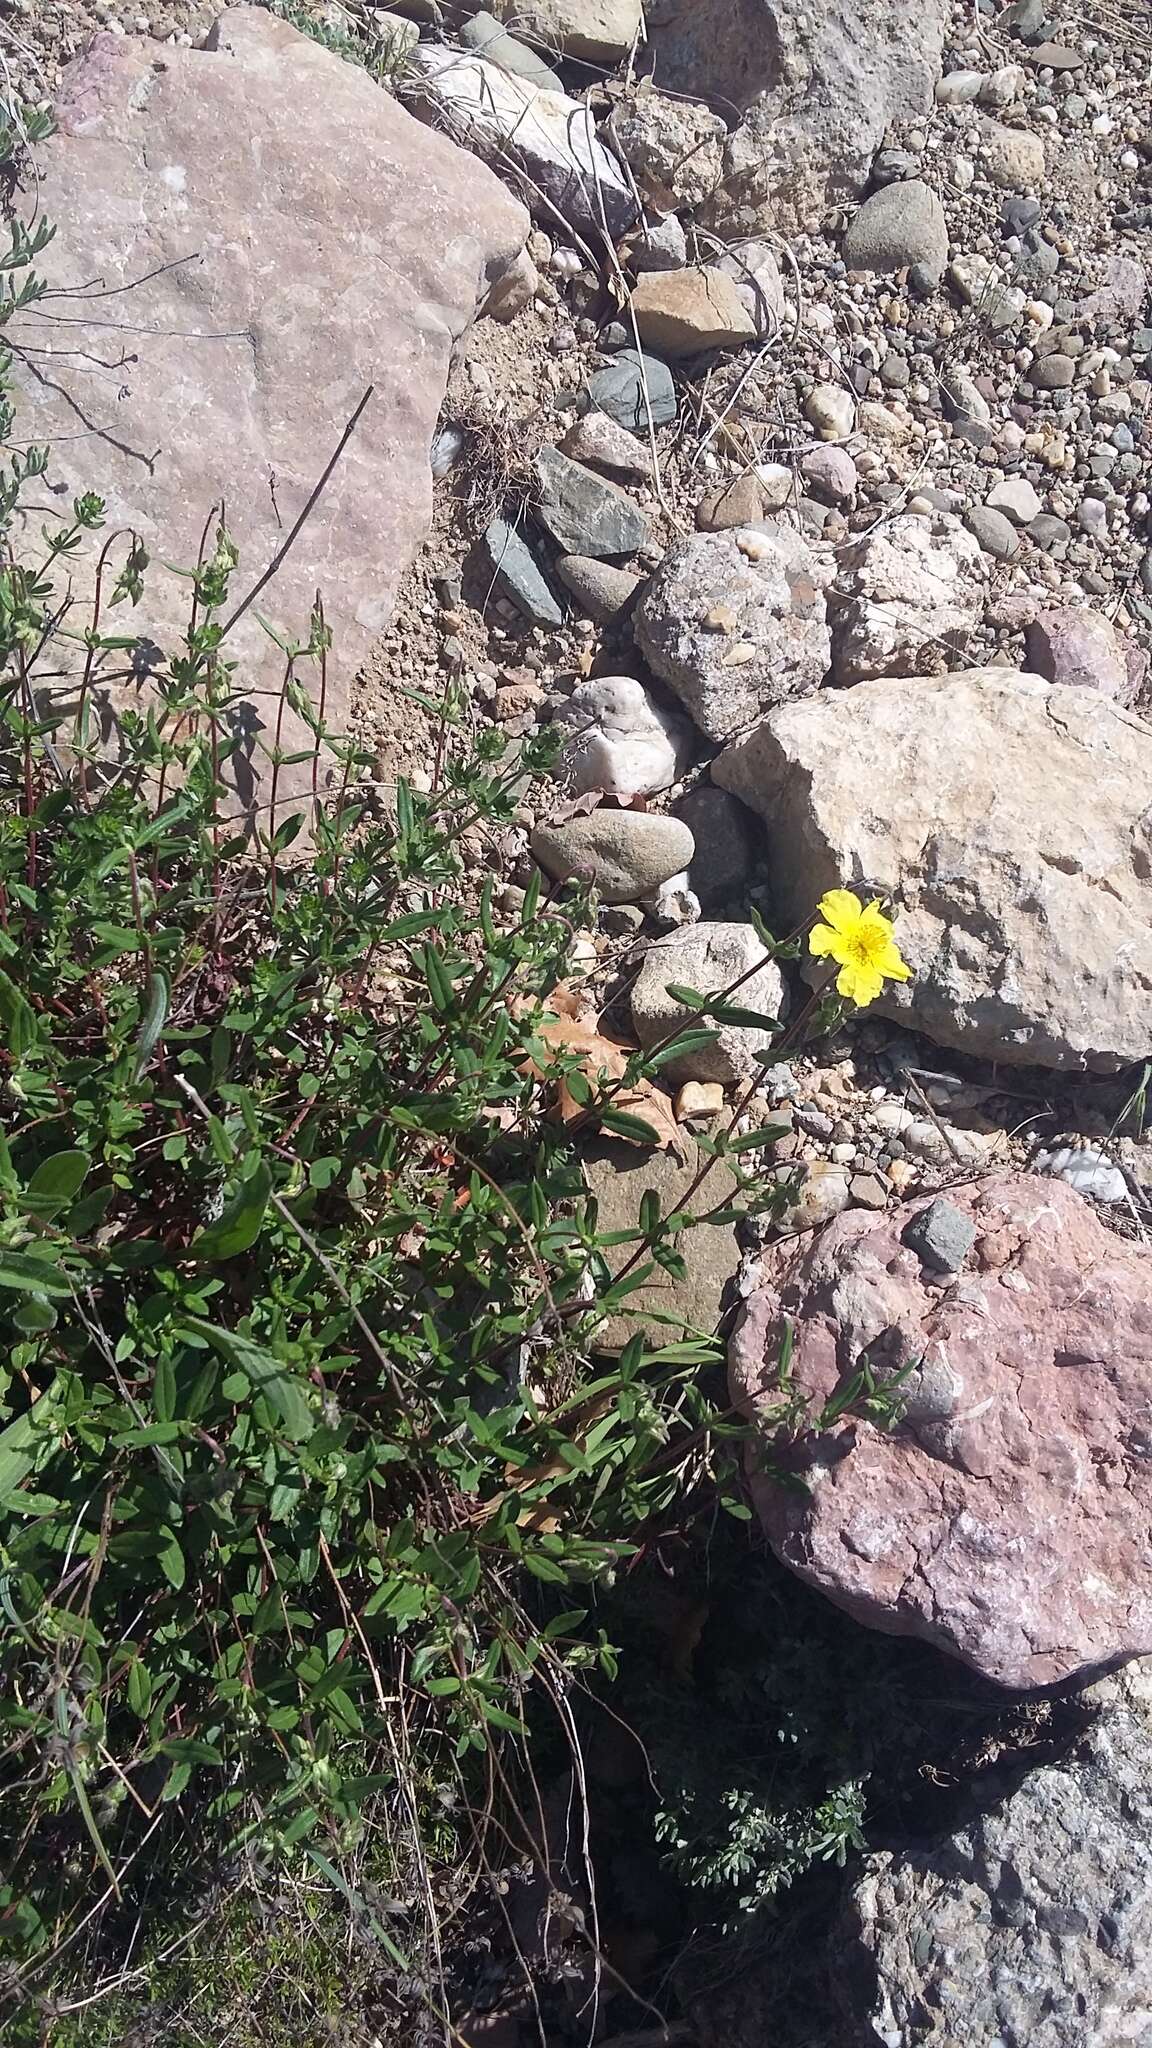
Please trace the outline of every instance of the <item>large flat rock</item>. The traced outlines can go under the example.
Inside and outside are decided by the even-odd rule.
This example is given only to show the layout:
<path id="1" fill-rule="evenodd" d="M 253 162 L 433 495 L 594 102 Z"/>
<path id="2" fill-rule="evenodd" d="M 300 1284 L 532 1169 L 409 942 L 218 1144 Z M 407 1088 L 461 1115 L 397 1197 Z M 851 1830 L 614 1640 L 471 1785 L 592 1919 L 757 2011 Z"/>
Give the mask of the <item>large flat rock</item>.
<path id="1" fill-rule="evenodd" d="M 261 771 L 259 728 L 270 731 L 284 660 L 253 613 L 303 641 L 318 589 L 335 639 L 327 686 L 330 722 L 346 727 L 350 688 L 431 520 L 429 450 L 454 345 L 524 244 L 528 217 L 491 171 L 412 118 L 369 77 L 261 9 L 239 8 L 222 17 L 213 49 L 185 49 L 103 34 L 64 76 L 55 136 L 43 146 L 32 204 L 60 229 L 39 263 L 59 295 L 17 321 L 20 439 L 52 442 L 51 498 L 64 512 L 77 492 L 96 491 L 107 500 L 109 528 L 134 529 L 153 559 L 142 604 L 112 616 L 171 649 L 187 619 L 188 587 L 162 565 L 193 566 L 210 508 L 223 502 L 241 558 L 232 601 L 244 593 L 284 542 L 367 387 L 374 393 L 336 470 L 281 569 L 228 641 L 257 731 L 248 746 L 253 779 Z M 95 547 L 72 562 L 75 622 L 91 592 Z"/>

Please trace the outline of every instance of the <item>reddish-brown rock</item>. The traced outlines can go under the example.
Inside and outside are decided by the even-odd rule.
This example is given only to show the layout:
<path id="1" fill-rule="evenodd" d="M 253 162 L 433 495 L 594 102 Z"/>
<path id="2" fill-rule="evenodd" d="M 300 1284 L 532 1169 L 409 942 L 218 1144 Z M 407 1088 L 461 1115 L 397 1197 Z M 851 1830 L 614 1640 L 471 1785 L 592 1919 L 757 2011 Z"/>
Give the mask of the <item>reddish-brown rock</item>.
<path id="1" fill-rule="evenodd" d="M 1147 670 L 1147 657 L 1131 643 L 1127 643 L 1107 618 L 1082 607 L 1067 606 L 1040 611 L 1025 629 L 1025 653 L 1027 668 L 1054 683 L 1092 689 L 1125 705 L 1133 702 Z"/>
<path id="2" fill-rule="evenodd" d="M 929 1640 L 1002 1685 L 1027 1689 L 1088 1678 L 1109 1664 L 1152 1651 L 1152 1257 L 1108 1232 L 1082 1198 L 1061 1183 L 1019 1174 L 951 1191 L 946 1199 L 975 1225 L 977 1237 L 960 1270 L 949 1276 L 922 1262 L 903 1235 L 926 1204 L 911 1202 L 882 1216 L 849 1210 L 798 1258 L 789 1243 L 768 1250 L 762 1289 L 749 1299 L 729 1348 L 732 1398 L 749 1415 L 769 1413 L 784 1318 L 794 1326 L 793 1381 L 816 1409 L 868 1358 L 881 1372 L 911 1362 L 905 1418 L 892 1430 L 846 1420 L 792 1445 L 786 1455 L 806 1485 L 793 1491 L 754 1471 L 751 1484 L 761 1520 L 780 1559 L 864 1624 Z"/>
<path id="3" fill-rule="evenodd" d="M 241 557 L 233 604 L 267 566 L 293 526 L 367 386 L 374 392 L 348 448 L 283 566 L 227 642 L 256 727 L 272 723 L 284 660 L 254 614 L 304 641 L 318 588 L 334 635 L 327 710 L 336 729 L 346 728 L 349 689 L 431 520 L 429 452 L 453 347 L 522 248 L 529 220 L 492 171 L 414 119 L 370 77 L 260 8 L 225 12 L 210 49 L 187 49 L 103 34 L 64 76 L 55 134 L 38 152 L 38 177 L 28 203 L 59 227 L 36 266 L 62 295 L 21 317 L 11 330 L 27 350 L 18 363 L 20 441 L 51 441 L 50 505 L 93 490 L 108 500 L 108 529 L 135 529 L 153 557 L 142 604 L 112 616 L 170 649 L 186 621 L 189 589 L 162 565 L 194 565 L 206 517 L 222 501 Z M 75 625 L 82 623 L 96 550 L 70 561 Z M 33 533 L 39 535 L 45 492 L 38 490 Z M 259 736 L 252 741 L 252 774 L 261 769 Z"/>

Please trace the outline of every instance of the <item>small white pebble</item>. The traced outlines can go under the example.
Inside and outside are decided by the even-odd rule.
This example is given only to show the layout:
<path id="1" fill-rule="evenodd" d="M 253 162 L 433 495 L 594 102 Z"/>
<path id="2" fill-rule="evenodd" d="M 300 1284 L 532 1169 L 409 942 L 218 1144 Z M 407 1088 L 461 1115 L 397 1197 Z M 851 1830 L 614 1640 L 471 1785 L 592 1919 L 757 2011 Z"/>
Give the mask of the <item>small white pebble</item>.
<path id="1" fill-rule="evenodd" d="M 1137 153 L 1129 148 L 1123 151 L 1119 159 L 1119 167 L 1128 174 L 1139 170 L 1140 159 Z"/>

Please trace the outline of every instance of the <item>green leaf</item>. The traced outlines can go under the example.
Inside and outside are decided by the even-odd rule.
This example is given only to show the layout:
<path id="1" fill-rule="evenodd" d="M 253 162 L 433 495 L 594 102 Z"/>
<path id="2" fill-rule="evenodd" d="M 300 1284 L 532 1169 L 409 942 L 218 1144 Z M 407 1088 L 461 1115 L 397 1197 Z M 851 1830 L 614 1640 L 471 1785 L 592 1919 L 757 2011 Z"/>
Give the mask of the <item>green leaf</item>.
<path id="1" fill-rule="evenodd" d="M 46 1248 L 46 1254 L 42 1257 L 16 1251 L 6 1246 L 0 1246 L 0 1288 L 55 1297 L 67 1296 L 73 1291 L 67 1277 L 56 1268 L 55 1260 L 62 1247 Z"/>
<path id="2" fill-rule="evenodd" d="M 246 1336 L 223 1328 L 200 1318 L 189 1318 L 187 1327 L 212 1345 L 223 1359 L 244 1377 L 253 1392 L 262 1395 L 283 1423 L 286 1434 L 295 1441 L 304 1441 L 313 1433 L 316 1421 L 306 1395 L 305 1385 L 284 1362 Z"/>
<path id="3" fill-rule="evenodd" d="M 150 1709 L 153 1693 L 153 1684 L 150 1672 L 140 1659 L 135 1659 L 129 1667 L 126 1687 L 129 1706 L 140 1719 L 145 1719 Z"/>
<path id="4" fill-rule="evenodd" d="M 21 1059 L 39 1039 L 39 1029 L 35 1013 L 15 983 L 7 973 L 0 969 L 0 1025 L 3 1029 L 8 1049 L 17 1060 Z"/>
<path id="5" fill-rule="evenodd" d="M 170 1355 L 165 1354 L 158 1361 L 155 1372 L 153 1386 L 153 1406 L 156 1417 L 162 1423 L 170 1422 L 176 1414 L 176 1385 L 174 1365 Z"/>
<path id="6" fill-rule="evenodd" d="M 148 1004 L 137 1040 L 132 1072 L 134 1081 L 139 1082 L 159 1039 L 168 1015 L 170 1003 L 170 983 L 167 975 L 160 970 L 150 975 Z"/>
<path id="7" fill-rule="evenodd" d="M 198 1233 L 187 1248 L 187 1257 L 199 1263 L 213 1262 L 231 1258 L 250 1248 L 260 1233 L 272 1188 L 271 1172 L 264 1160 L 259 1158 L 253 1172 L 244 1180 L 218 1220 Z"/>
<path id="8" fill-rule="evenodd" d="M 652 1146 L 659 1146 L 661 1142 L 660 1134 L 641 1118 L 606 1106 L 599 1113 L 600 1122 L 604 1129 L 614 1134 Z"/>
<path id="9" fill-rule="evenodd" d="M 789 1133 L 789 1127 L 782 1125 L 766 1125 L 754 1131 L 744 1133 L 728 1139 L 728 1148 L 730 1152 L 735 1153 L 754 1149 L 775 1143 Z"/>
<path id="10" fill-rule="evenodd" d="M 45 1158 L 33 1173 L 21 1205 L 28 1212 L 43 1220 L 50 1220 L 69 1206 L 81 1187 L 91 1167 L 91 1155 L 81 1150 L 63 1150 Z"/>
<path id="11" fill-rule="evenodd" d="M 43 1394 L 30 1408 L 0 1431 L 0 1507 L 6 1506 L 35 1465 L 43 1442 L 42 1425 L 46 1415 L 49 1397 Z"/>
<path id="12" fill-rule="evenodd" d="M 156 1560 L 170 1585 L 177 1591 L 183 1587 L 186 1577 L 186 1565 L 183 1552 L 174 1534 L 163 1530 L 158 1533 L 165 1539 L 157 1547 Z"/>

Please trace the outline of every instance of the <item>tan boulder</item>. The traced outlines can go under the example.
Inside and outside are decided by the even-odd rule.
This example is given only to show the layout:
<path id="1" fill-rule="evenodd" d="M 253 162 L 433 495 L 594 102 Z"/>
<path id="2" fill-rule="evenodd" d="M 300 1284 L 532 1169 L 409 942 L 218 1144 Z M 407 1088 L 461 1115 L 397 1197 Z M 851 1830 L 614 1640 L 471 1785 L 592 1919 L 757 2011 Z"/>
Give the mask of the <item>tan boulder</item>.
<path id="1" fill-rule="evenodd" d="M 1003 1062 L 1110 1073 L 1152 1053 L 1152 727 L 1097 693 L 1049 683 L 1035 675 L 993 667 L 931 677 L 883 678 L 780 707 L 712 764 L 712 777 L 763 817 L 778 910 L 785 927 L 809 917 L 823 891 L 836 885 L 891 898 L 912 980 L 887 989 L 876 1010 L 904 1018 L 938 1042 Z"/>

